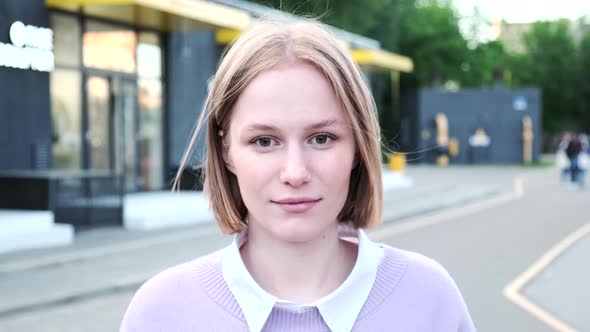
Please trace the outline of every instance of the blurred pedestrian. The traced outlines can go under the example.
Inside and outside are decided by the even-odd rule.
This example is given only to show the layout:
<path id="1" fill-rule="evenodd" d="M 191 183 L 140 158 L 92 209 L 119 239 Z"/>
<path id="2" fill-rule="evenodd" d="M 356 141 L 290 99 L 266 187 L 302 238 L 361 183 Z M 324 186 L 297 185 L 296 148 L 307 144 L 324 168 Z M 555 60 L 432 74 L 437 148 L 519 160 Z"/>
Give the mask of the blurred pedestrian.
<path id="1" fill-rule="evenodd" d="M 567 143 L 565 150 L 567 156 L 569 161 L 569 168 L 570 180 L 572 184 L 578 184 L 581 170 L 579 163 L 580 154 L 582 153 L 582 143 L 579 134 L 573 134 Z"/>
<path id="2" fill-rule="evenodd" d="M 206 122 L 207 155 L 204 186 L 217 222 L 224 232 L 236 234 L 233 243 L 222 250 L 169 269 L 150 279 L 137 291 L 123 319 L 120 331 L 457 331 L 475 331 L 463 299 L 454 281 L 440 264 L 424 256 L 370 241 L 363 229 L 377 225 L 381 219 L 382 199 L 380 133 L 375 105 L 359 69 L 331 34 L 318 23 L 307 21 L 296 23 L 263 22 L 238 38 L 224 57 L 213 80 L 201 117 L 180 167 L 185 167 L 202 125 Z"/>
<path id="3" fill-rule="evenodd" d="M 560 140 L 556 154 L 556 163 L 559 168 L 561 172 L 561 181 L 569 183 L 570 179 L 570 162 L 566 153 L 566 149 L 569 143 L 572 138 L 572 134 L 570 132 L 566 132 L 562 137 L 562 139 Z"/>

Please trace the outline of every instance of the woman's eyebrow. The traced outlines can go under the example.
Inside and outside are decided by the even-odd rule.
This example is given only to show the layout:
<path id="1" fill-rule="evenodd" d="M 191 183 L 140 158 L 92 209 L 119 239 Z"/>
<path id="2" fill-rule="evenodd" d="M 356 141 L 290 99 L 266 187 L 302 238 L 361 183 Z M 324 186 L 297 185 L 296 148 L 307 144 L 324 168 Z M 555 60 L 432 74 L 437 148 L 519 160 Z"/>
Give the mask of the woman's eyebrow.
<path id="1" fill-rule="evenodd" d="M 277 129 L 275 126 L 264 124 L 258 123 L 255 123 L 248 125 L 246 128 L 247 131 L 277 131 Z"/>
<path id="2" fill-rule="evenodd" d="M 306 125 L 305 128 L 306 131 L 316 130 L 331 126 L 331 125 L 341 122 L 335 119 L 331 119 L 322 121 L 312 124 Z"/>
<path id="3" fill-rule="evenodd" d="M 316 130 L 331 126 L 338 123 L 343 122 L 336 119 L 328 119 L 330 120 L 325 120 L 315 123 L 309 124 L 304 127 L 305 131 L 309 131 Z M 261 123 L 252 123 L 245 127 L 246 131 L 279 131 L 279 129 L 273 125 Z"/>

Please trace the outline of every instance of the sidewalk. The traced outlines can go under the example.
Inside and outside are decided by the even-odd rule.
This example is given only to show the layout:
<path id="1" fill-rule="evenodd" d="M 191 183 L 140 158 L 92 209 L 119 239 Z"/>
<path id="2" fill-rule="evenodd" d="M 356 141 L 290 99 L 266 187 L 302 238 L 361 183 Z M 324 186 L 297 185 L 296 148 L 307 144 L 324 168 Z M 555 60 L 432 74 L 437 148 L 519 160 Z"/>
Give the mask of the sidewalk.
<path id="1" fill-rule="evenodd" d="M 208 253 L 231 242 L 232 237 L 219 234 L 216 225 L 210 222 L 192 226 L 148 231 L 131 231 L 119 228 L 93 230 L 77 234 L 75 244 L 71 246 L 51 249 L 23 251 L 0 256 L 0 330 L 4 329 L 1 321 L 32 313 L 39 312 L 94 299 L 124 293 L 119 305 L 128 301 L 130 295 L 147 279 L 163 269 Z M 414 180 L 414 186 L 386 187 L 384 198 L 384 223 L 390 223 L 448 207 L 456 206 L 512 190 L 512 178 L 516 171 L 498 171 L 493 168 L 453 168 L 445 170 L 421 166 L 408 168 L 407 174 Z"/>

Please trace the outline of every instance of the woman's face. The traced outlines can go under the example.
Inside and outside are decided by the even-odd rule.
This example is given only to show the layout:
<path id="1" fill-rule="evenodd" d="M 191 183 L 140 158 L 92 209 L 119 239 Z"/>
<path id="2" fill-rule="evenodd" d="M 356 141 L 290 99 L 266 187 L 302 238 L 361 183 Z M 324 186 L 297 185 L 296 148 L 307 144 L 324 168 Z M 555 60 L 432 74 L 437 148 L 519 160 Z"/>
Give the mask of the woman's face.
<path id="1" fill-rule="evenodd" d="M 232 111 L 229 133 L 230 144 L 224 155 L 226 166 L 237 178 L 243 200 L 248 210 L 248 221 L 252 231 L 261 231 L 279 240 L 290 242 L 306 242 L 323 235 L 329 228 L 337 226 L 337 217 L 346 200 L 355 152 L 355 141 L 349 121 L 326 77 L 312 65 L 300 62 L 279 66 L 261 74 L 251 81 L 239 97 Z"/>

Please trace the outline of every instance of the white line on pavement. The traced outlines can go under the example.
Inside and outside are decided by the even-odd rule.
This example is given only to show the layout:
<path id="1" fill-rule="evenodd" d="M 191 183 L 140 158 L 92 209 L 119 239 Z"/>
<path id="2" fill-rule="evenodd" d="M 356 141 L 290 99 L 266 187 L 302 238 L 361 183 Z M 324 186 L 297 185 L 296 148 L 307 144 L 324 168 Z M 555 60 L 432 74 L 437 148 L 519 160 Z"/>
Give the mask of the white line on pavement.
<path id="1" fill-rule="evenodd" d="M 529 313 L 556 330 L 562 332 L 570 332 L 577 331 L 573 327 L 555 317 L 518 292 L 537 275 L 543 271 L 547 266 L 570 247 L 577 241 L 587 234 L 590 234 L 590 221 L 584 225 L 569 235 L 553 247 L 542 256 L 532 265 L 526 270 L 512 281 L 504 288 L 503 293 L 506 297 Z"/>

